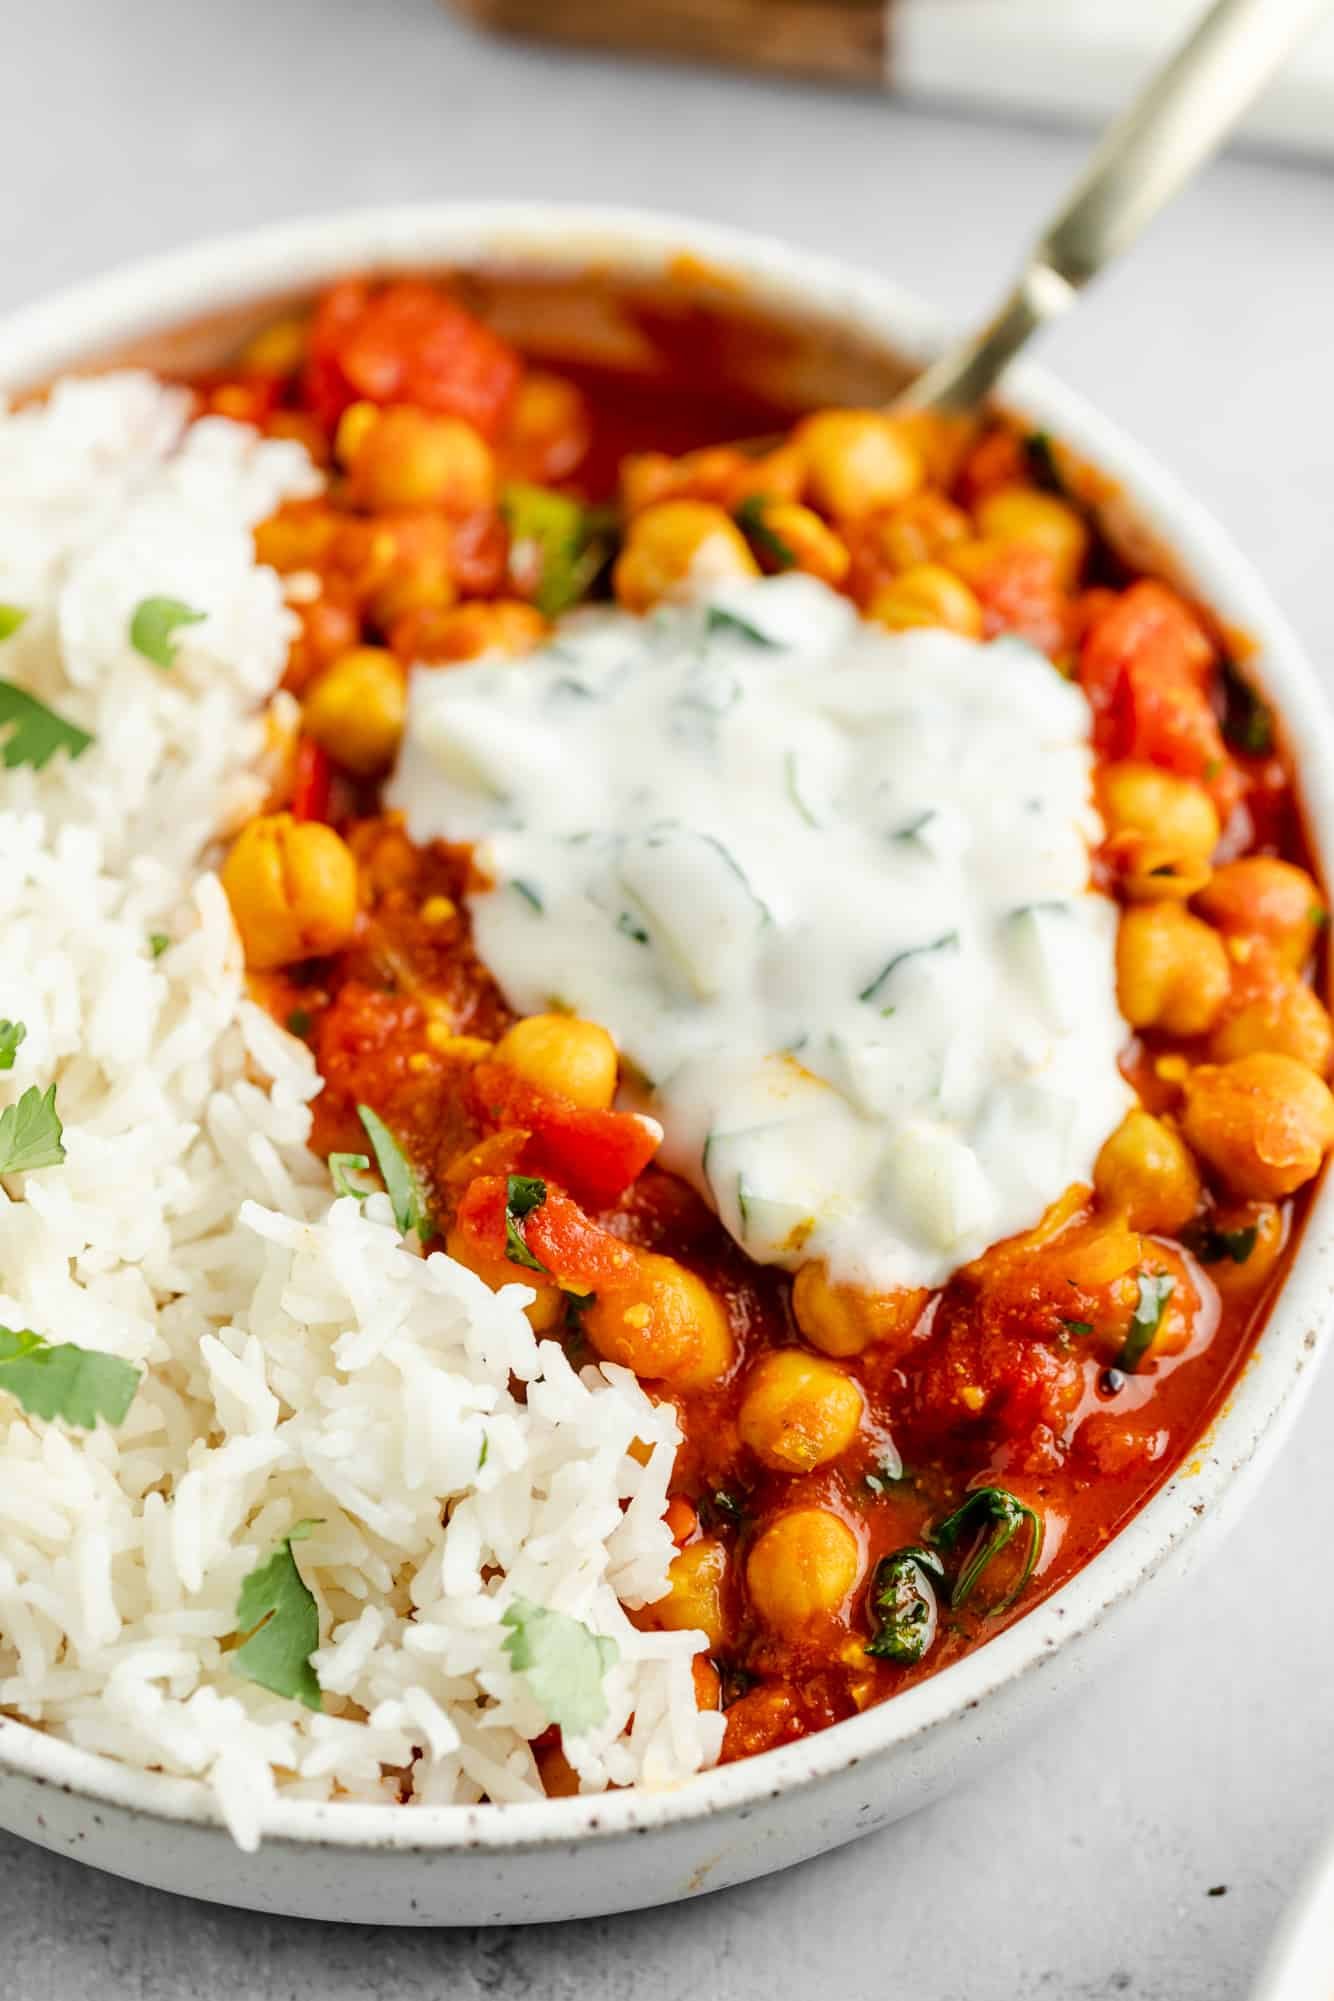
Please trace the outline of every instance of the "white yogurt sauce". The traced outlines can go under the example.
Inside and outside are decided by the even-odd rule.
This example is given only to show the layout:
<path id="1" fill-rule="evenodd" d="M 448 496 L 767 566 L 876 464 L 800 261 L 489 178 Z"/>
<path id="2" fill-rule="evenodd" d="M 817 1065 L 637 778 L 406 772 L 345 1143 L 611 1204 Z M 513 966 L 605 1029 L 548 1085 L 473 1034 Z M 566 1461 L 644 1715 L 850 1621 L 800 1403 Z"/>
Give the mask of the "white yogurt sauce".
<path id="1" fill-rule="evenodd" d="M 893 635 L 858 618 L 850 602 L 810 578 L 794 575 L 711 588 L 700 600 L 640 618 L 614 611 L 576 614 L 536 656 L 413 670 L 405 744 L 389 794 L 415 840 L 474 841 L 495 886 L 470 898 L 477 948 L 516 1010 L 571 1009 L 608 1027 L 667 1132 L 661 1158 L 697 1186 L 751 1257 L 792 1267 L 819 1255 L 838 1276 L 868 1284 L 936 1284 L 991 1243 L 1029 1225 L 1074 1181 L 1088 1181 L 1097 1151 L 1130 1102 L 1116 1059 L 1128 1035 L 1114 998 L 1115 907 L 1089 888 L 1089 843 L 1097 838 L 1086 700 L 1041 654 L 1012 639 L 981 645 L 935 629 Z"/>

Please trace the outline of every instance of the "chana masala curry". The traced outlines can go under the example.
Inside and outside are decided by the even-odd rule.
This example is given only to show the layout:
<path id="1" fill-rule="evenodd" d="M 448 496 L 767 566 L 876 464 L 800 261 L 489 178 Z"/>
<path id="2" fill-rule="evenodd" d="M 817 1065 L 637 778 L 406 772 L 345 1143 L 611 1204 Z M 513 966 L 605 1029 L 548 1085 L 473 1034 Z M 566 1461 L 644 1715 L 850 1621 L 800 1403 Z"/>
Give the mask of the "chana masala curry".
<path id="1" fill-rule="evenodd" d="M 668 1594 L 636 1619 L 708 1636 L 694 1675 L 699 1706 L 726 1711 L 725 1760 L 769 1749 L 886 1699 L 996 1633 L 1091 1559 L 1200 1440 L 1264 1319 L 1334 1129 L 1330 1018 L 1314 984 L 1326 916 L 1273 719 L 1209 608 L 1128 567 L 1096 531 L 1089 476 L 1052 441 L 995 418 L 971 426 L 843 408 L 804 413 L 757 457 L 724 441 L 756 430 L 756 410 L 720 402 L 703 366 L 656 381 L 533 366 L 439 284 L 345 282 L 254 338 L 230 372 L 195 381 L 199 406 L 301 441 L 330 476 L 321 496 L 285 505 L 255 536 L 301 620 L 284 679 L 299 715 L 271 807 L 239 832 L 221 870 L 258 998 L 312 1049 L 323 1081 L 313 1141 L 346 1193 L 386 1185 L 401 1226 L 497 1286 L 531 1286 L 530 1321 L 580 1362 L 616 1362 L 677 1408 L 683 1433 L 666 1517 L 677 1547 Z M 556 1734 L 538 1749 L 548 1790 L 563 1790 Z"/>

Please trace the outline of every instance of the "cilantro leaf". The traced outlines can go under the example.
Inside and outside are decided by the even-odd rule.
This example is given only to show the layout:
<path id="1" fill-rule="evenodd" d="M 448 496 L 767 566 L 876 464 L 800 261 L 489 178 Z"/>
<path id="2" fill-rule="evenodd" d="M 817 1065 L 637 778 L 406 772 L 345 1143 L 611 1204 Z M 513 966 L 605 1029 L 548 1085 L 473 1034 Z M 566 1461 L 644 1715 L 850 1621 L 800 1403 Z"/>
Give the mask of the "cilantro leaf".
<path id="1" fill-rule="evenodd" d="M 242 1677 L 282 1697 L 297 1700 L 316 1712 L 323 1708 L 321 1688 L 309 1658 L 319 1645 L 319 1619 L 315 1598 L 303 1580 L 292 1553 L 292 1543 L 308 1536 L 316 1523 L 307 1519 L 295 1525 L 266 1560 L 255 1567 L 243 1581 L 236 1608 L 237 1630 L 249 1635 L 230 1656 L 232 1668 Z"/>
<path id="2" fill-rule="evenodd" d="M 62 1141 L 63 1127 L 55 1106 L 56 1085 L 52 1083 L 44 1093 L 36 1086 L 30 1086 L 17 1101 L 0 1112 L 0 1175 L 59 1165 L 66 1157 Z"/>
<path id="3" fill-rule="evenodd" d="M 875 1635 L 866 1643 L 865 1652 L 873 1658 L 886 1659 L 901 1665 L 912 1665 L 921 1660 L 934 1641 L 938 1626 L 938 1606 L 934 1585 L 944 1580 L 944 1567 L 938 1553 L 920 1546 L 907 1546 L 883 1558 L 875 1571 L 869 1609 L 878 1627 Z"/>
<path id="4" fill-rule="evenodd" d="M 157 960 L 168 948 L 171 942 L 169 934 L 158 932 L 149 933 L 148 943 L 153 960 Z"/>
<path id="5" fill-rule="evenodd" d="M 59 1418 L 80 1429 L 94 1429 L 100 1417 L 113 1427 L 124 1419 L 140 1381 L 141 1370 L 120 1359 L 69 1343 L 54 1344 L 31 1330 L 0 1327 L 0 1389 L 13 1395 L 28 1414 L 49 1420 Z"/>
<path id="6" fill-rule="evenodd" d="M 592 585 L 610 553 L 608 522 L 604 511 L 588 509 L 568 494 L 524 482 L 512 482 L 502 491 L 501 506 L 510 534 L 512 553 L 539 612 L 552 619 L 579 601 Z"/>
<path id="7" fill-rule="evenodd" d="M 545 1203 L 547 1190 L 544 1180 L 510 1174 L 506 1182 L 505 1224 L 506 1228 L 506 1255 L 510 1261 L 547 1275 L 548 1268 L 528 1249 L 522 1226 L 526 1218 Z"/>
<path id="8" fill-rule="evenodd" d="M 80 756 L 94 740 L 90 734 L 67 722 L 33 696 L 10 681 L 0 679 L 0 728 L 8 727 L 1 755 L 6 769 L 26 765 L 40 772 L 59 749 L 65 749 L 72 760 Z"/>
<path id="9" fill-rule="evenodd" d="M 1224 709 L 1222 734 L 1230 745 L 1248 755 L 1261 756 L 1269 754 L 1275 745 L 1275 728 L 1273 712 L 1231 660 L 1224 659 L 1221 668 Z"/>
<path id="10" fill-rule="evenodd" d="M 175 598 L 154 596 L 143 599 L 133 610 L 129 631 L 130 643 L 141 656 L 162 669 L 170 669 L 175 663 L 177 648 L 172 636 L 179 628 L 201 622 L 208 615 Z"/>
<path id="11" fill-rule="evenodd" d="M 1095 1332 L 1093 1323 L 1082 1320 L 1062 1317 L 1060 1323 L 1070 1334 L 1081 1337 L 1091 1336 Z"/>
<path id="12" fill-rule="evenodd" d="M 427 1232 L 426 1210 L 416 1176 L 389 1129 L 369 1107 L 359 1104 L 356 1110 L 371 1143 L 379 1170 L 390 1198 L 396 1225 L 404 1236 L 414 1231 L 424 1239 Z"/>
<path id="13" fill-rule="evenodd" d="M 1022 441 L 1029 477 L 1038 488 L 1054 494 L 1064 494 L 1066 490 L 1056 457 L 1053 442 L 1049 434 L 1041 430 L 1026 434 Z"/>
<path id="14" fill-rule="evenodd" d="M 358 1153 L 337 1152 L 329 1154 L 327 1162 L 335 1195 L 340 1198 L 350 1196 L 362 1203 L 373 1190 L 358 1185 L 351 1177 L 355 1174 L 368 1171 L 371 1163 L 366 1155 Z"/>
<path id="15" fill-rule="evenodd" d="M 795 550 L 766 522 L 765 509 L 774 504 L 770 498 L 762 495 L 750 495 L 736 507 L 734 517 L 737 524 L 753 543 L 758 553 L 781 569 L 796 567 L 798 559 Z"/>
<path id="16" fill-rule="evenodd" d="M 1183 1240 L 1200 1262 L 1206 1264 L 1215 1264 L 1227 1259 L 1238 1265 L 1245 1264 L 1254 1250 L 1258 1239 L 1258 1228 L 1254 1226 L 1241 1226 L 1234 1229 L 1220 1228 L 1211 1223 L 1203 1222 L 1185 1232 Z"/>
<path id="17" fill-rule="evenodd" d="M 18 1048 L 26 1038 L 26 1025 L 21 1021 L 12 1021 L 5 1019 L 0 1021 L 0 1071 L 8 1071 L 13 1069 Z"/>
<path id="18" fill-rule="evenodd" d="M 1114 1366 L 1126 1373 L 1134 1373 L 1150 1347 L 1159 1329 L 1167 1302 L 1175 1288 L 1175 1280 L 1169 1275 L 1140 1273 L 1138 1277 L 1138 1300 L 1123 1347 Z"/>
<path id="19" fill-rule="evenodd" d="M 575 1736 L 598 1726 L 608 1714 L 602 1677 L 620 1656 L 616 1641 L 593 1633 L 583 1623 L 567 1615 L 544 1608 L 518 1598 L 502 1614 L 502 1623 L 512 1629 L 503 1646 L 514 1670 L 525 1674 L 531 1691 L 551 1721 Z"/>
<path id="20" fill-rule="evenodd" d="M 1044 1522 L 1037 1512 L 1004 1487 L 990 1486 L 969 1491 L 960 1505 L 931 1531 L 928 1539 L 949 1558 L 968 1542 L 969 1550 L 957 1572 L 949 1599 L 950 1609 L 959 1610 L 968 1601 L 987 1568 L 1022 1531 L 1027 1540 L 1017 1580 L 989 1609 L 989 1616 L 998 1616 L 1014 1605 L 1036 1567 L 1044 1539 Z"/>
<path id="21" fill-rule="evenodd" d="M 711 633 L 720 631 L 742 637 L 754 645 L 771 649 L 776 647 L 778 643 L 758 627 L 749 621 L 721 606 L 709 605 L 706 614 L 706 631 Z"/>
<path id="22" fill-rule="evenodd" d="M 25 609 L 11 604 L 0 602 L 0 641 L 7 639 L 20 629 L 28 615 Z"/>

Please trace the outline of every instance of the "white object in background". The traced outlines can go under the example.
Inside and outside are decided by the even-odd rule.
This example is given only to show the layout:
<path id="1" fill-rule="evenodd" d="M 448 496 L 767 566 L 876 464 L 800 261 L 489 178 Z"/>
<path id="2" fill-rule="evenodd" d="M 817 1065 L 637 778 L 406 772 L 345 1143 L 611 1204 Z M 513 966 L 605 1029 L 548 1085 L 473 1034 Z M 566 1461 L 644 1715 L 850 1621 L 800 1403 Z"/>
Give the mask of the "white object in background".
<path id="1" fill-rule="evenodd" d="M 888 0 L 887 61 L 893 85 L 908 94 L 1084 121 L 1096 119 L 1120 109 L 1152 69 L 1205 10 L 1205 0 Z M 1302 45 L 1241 124 L 1244 136 L 1265 142 L 1334 156 L 1334 17 Z"/>
<path id="2" fill-rule="evenodd" d="M 1286 1912 L 1252 1995 L 1252 2001 L 1330 2001 L 1334 1994 L 1334 1839 L 1321 1851 Z"/>

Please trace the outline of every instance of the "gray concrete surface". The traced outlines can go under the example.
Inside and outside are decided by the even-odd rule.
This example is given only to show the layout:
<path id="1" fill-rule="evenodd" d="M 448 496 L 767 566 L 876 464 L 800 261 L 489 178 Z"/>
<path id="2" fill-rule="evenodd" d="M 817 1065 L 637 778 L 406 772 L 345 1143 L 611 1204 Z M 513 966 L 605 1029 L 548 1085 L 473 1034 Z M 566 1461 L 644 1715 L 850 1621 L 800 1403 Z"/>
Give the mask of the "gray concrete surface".
<path id="1" fill-rule="evenodd" d="M 1334 1616 L 1329 1535 L 1334 1377 L 1325 1378 L 1283 1463 L 1229 1548 L 1192 1584 L 1156 1635 L 1004 1766 L 904 1826 L 776 1880 L 642 1917 L 507 1933 L 377 1934 L 266 1920 L 169 1900 L 0 1838 L 0 1992 L 6 2001 L 171 2001 L 187 1995 L 242 2001 L 413 2001 L 417 1996 L 745 2001 L 819 1993 L 855 2001 L 1241 2001 L 1294 1873 L 1334 1813 Z M 0 309 L 137 254 L 259 220 L 359 201 L 486 194 L 637 201 L 771 230 L 879 266 L 961 314 L 985 300 L 1080 149 L 1074 137 L 898 111 L 874 98 L 633 67 L 482 41 L 422 0 L 7 0 L 0 149 Z M 1049 346 L 1050 362 L 1157 446 L 1251 550 L 1334 681 L 1334 414 L 1334 173 L 1249 155 L 1217 165 Z"/>

